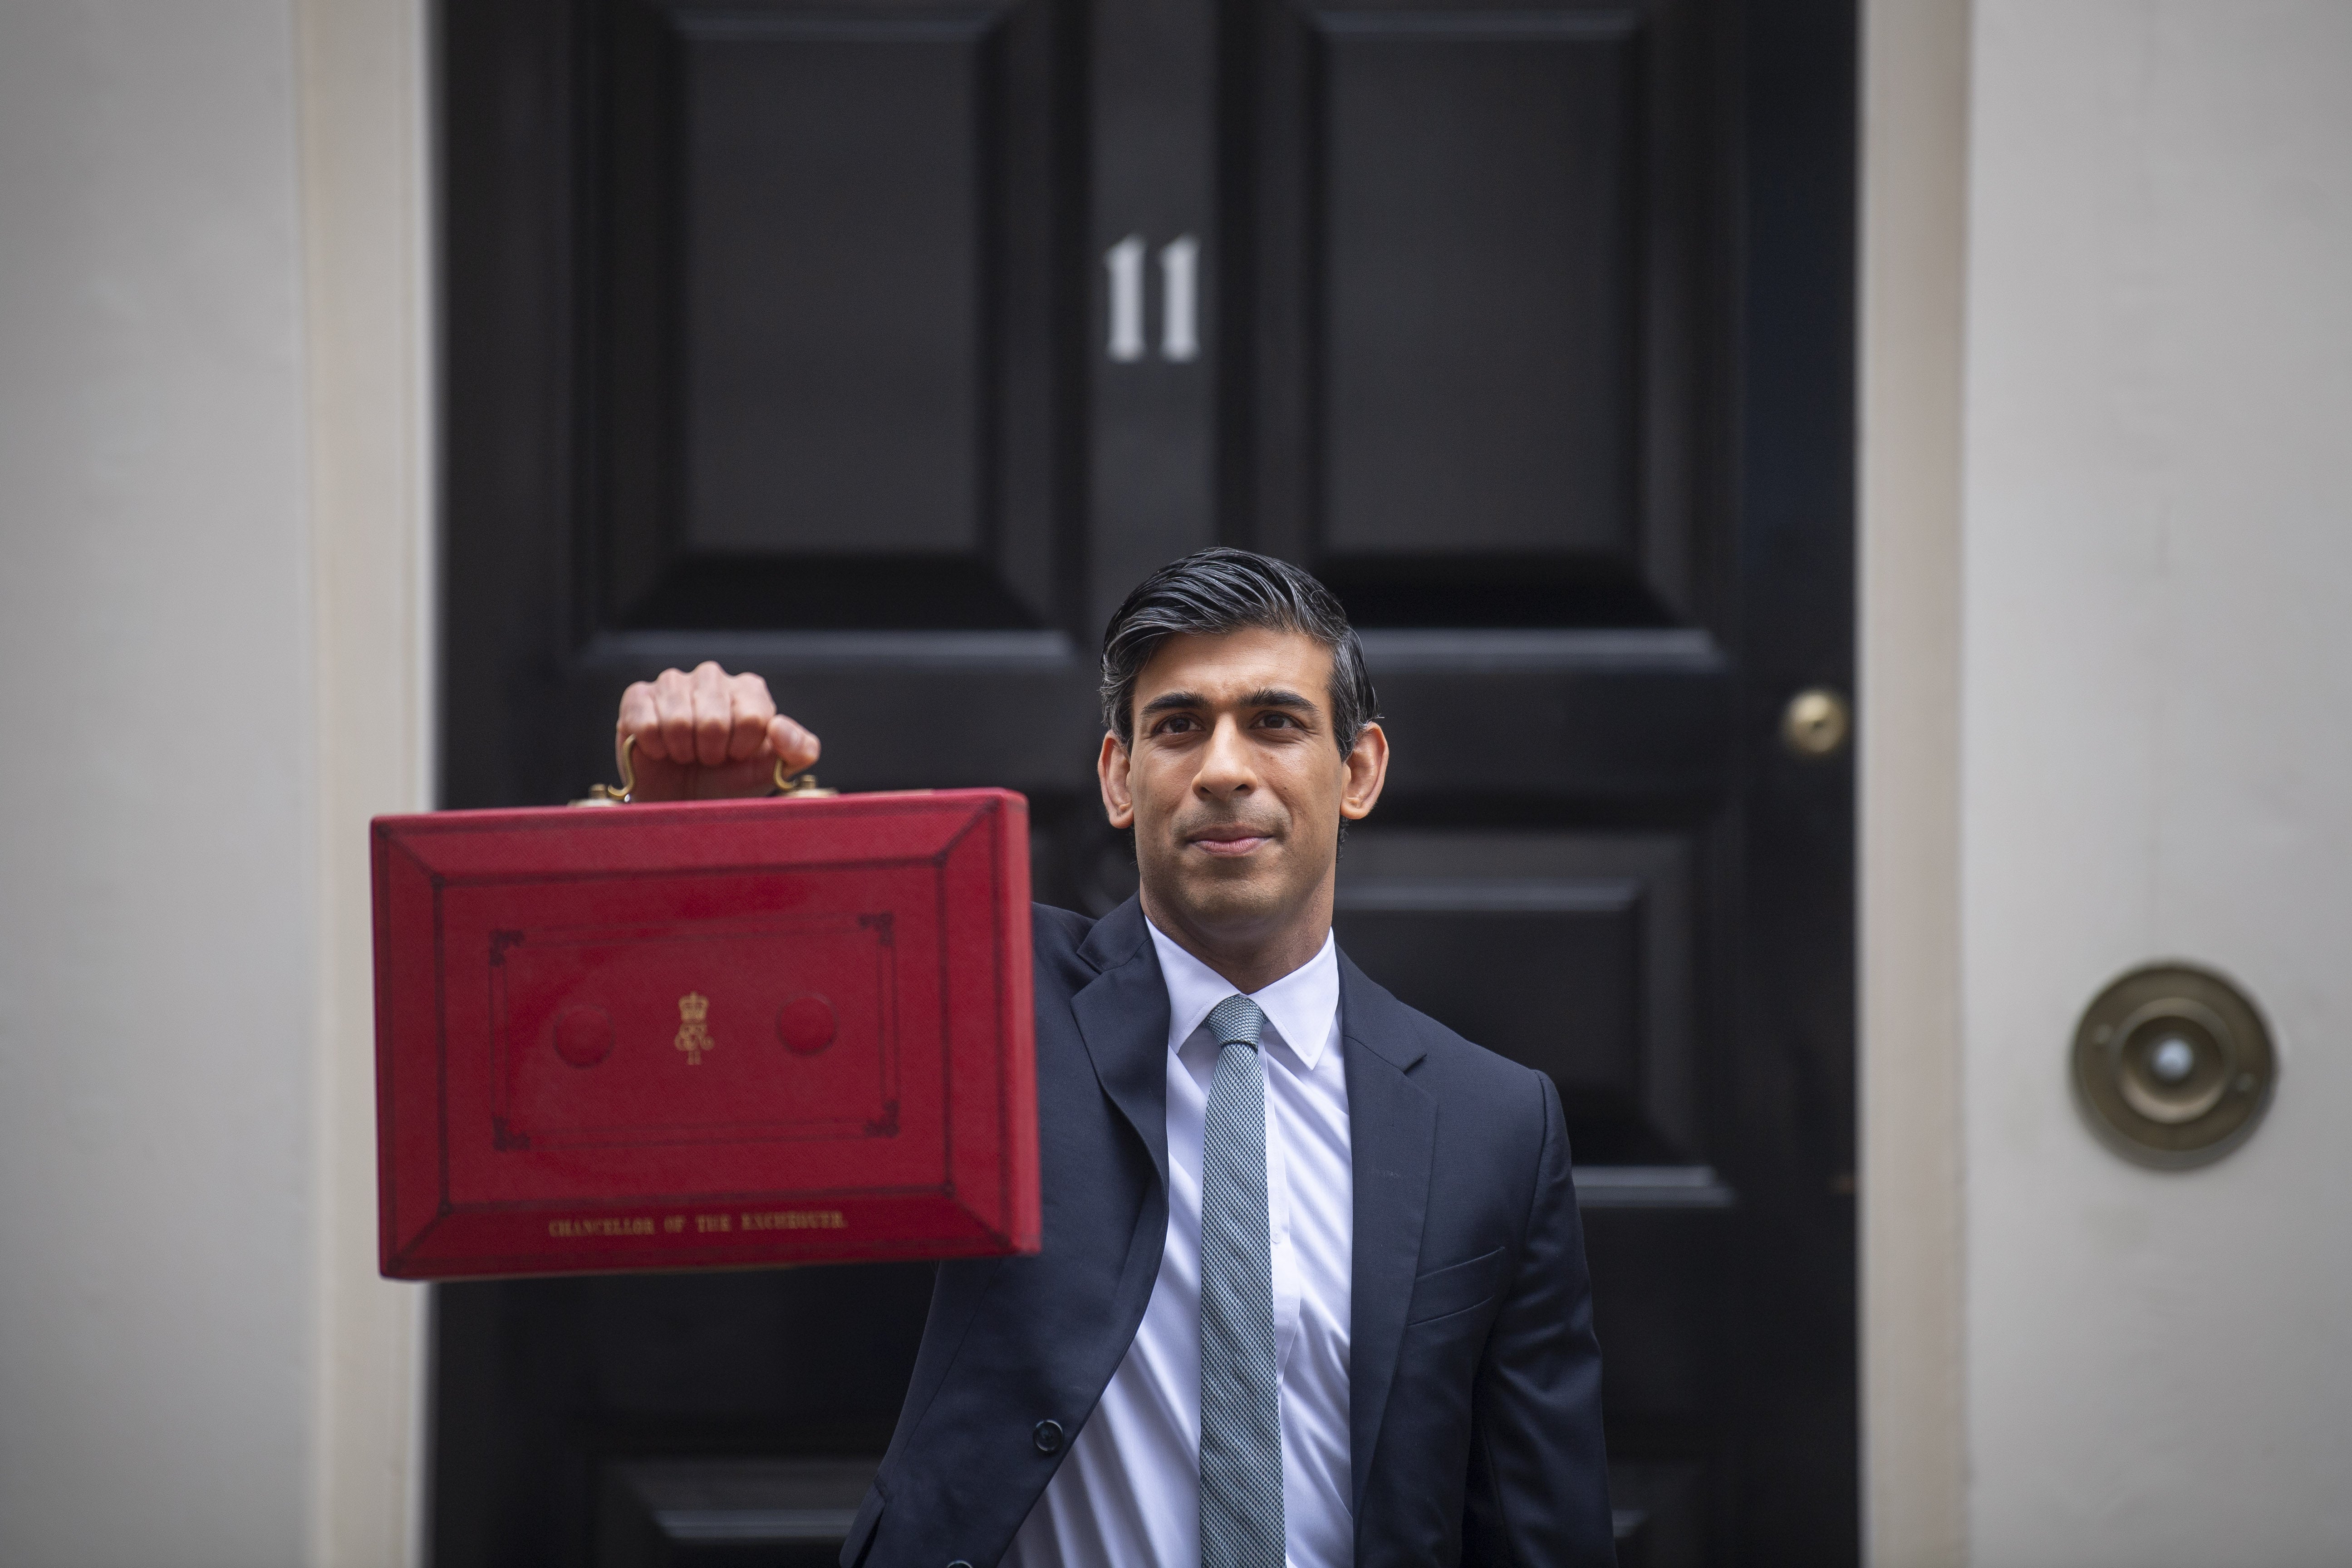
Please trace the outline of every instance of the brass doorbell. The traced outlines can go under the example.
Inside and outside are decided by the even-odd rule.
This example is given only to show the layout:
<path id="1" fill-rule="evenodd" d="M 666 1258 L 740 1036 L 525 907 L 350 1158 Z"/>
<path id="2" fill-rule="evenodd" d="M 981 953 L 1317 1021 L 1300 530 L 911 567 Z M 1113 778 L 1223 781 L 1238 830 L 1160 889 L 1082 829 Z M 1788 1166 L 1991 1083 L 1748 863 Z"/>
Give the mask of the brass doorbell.
<path id="1" fill-rule="evenodd" d="M 2093 1131 L 2115 1152 L 2137 1163 L 2160 1168 L 2181 1169 L 2219 1160 L 2250 1136 L 2266 1110 L 2275 1083 L 2276 1059 L 2266 1026 L 2252 1001 L 2222 977 L 2199 967 L 2172 963 L 2143 967 L 2116 980 L 2090 1005 L 2077 1027 L 2072 1056 L 2077 1099 Z"/>

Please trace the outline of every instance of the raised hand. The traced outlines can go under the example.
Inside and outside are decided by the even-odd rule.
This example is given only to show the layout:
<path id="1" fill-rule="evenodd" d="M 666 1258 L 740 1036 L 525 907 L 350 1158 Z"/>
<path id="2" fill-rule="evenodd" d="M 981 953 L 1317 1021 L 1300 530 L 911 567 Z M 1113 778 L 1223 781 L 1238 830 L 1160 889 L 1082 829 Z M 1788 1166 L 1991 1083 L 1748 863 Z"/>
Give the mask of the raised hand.
<path id="1" fill-rule="evenodd" d="M 615 758 L 634 736 L 635 801 L 663 801 L 735 798 L 763 795 L 772 786 L 775 762 L 781 757 L 788 773 L 810 767 L 818 758 L 821 745 L 815 734 L 779 712 L 763 678 L 751 672 L 730 676 L 717 662 L 705 661 L 689 673 L 671 668 L 651 682 L 633 682 L 622 695 L 615 733 Z"/>

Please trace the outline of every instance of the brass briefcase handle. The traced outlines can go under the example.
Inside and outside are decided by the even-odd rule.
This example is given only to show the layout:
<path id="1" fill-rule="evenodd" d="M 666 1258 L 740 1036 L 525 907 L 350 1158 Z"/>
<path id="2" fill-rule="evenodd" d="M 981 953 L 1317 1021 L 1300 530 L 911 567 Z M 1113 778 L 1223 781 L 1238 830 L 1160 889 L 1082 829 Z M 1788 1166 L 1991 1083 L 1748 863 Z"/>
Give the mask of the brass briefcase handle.
<path id="1" fill-rule="evenodd" d="M 620 784 L 617 789 L 601 783 L 592 785 L 589 797 L 569 803 L 578 806 L 610 806 L 630 802 L 635 784 L 633 762 L 635 734 L 625 736 L 619 758 Z M 804 772 L 797 774 L 788 772 L 782 757 L 776 759 L 772 781 L 777 797 L 797 799 L 820 798 L 836 795 L 840 792 L 820 786 L 814 775 Z"/>

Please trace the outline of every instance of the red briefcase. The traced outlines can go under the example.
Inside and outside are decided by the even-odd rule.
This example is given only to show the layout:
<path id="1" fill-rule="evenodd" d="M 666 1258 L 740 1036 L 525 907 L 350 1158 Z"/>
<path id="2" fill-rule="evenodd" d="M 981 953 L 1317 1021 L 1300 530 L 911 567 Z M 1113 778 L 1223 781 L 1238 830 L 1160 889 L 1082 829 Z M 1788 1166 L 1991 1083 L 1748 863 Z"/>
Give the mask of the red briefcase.
<path id="1" fill-rule="evenodd" d="M 373 826 L 382 1268 L 402 1279 L 1034 1253 L 1040 1239 L 1025 800 L 1003 790 L 460 813 L 378 818 Z"/>

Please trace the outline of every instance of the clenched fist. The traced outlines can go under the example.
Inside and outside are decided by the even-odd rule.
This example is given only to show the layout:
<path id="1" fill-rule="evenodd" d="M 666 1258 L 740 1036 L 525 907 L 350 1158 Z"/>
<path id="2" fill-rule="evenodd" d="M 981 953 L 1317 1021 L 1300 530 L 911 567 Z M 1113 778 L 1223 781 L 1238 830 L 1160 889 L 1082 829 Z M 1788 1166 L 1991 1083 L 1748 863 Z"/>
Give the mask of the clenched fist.
<path id="1" fill-rule="evenodd" d="M 616 728 L 616 759 L 634 735 L 635 801 L 667 801 L 733 798 L 762 795 L 771 788 L 776 761 L 781 758 L 788 773 L 806 769 L 817 760 L 821 747 L 816 735 L 779 712 L 763 678 L 754 673 L 730 675 L 716 662 L 705 661 L 689 673 L 667 668 L 655 681 L 632 683 L 622 695 Z"/>

